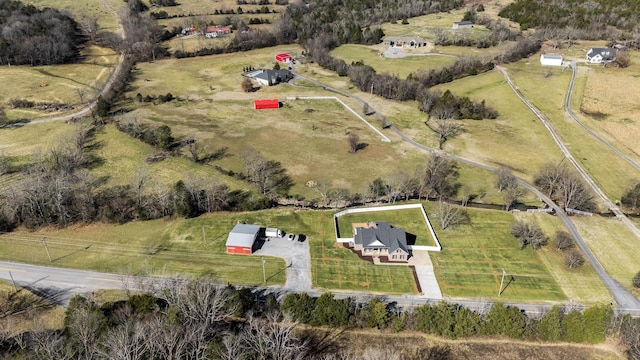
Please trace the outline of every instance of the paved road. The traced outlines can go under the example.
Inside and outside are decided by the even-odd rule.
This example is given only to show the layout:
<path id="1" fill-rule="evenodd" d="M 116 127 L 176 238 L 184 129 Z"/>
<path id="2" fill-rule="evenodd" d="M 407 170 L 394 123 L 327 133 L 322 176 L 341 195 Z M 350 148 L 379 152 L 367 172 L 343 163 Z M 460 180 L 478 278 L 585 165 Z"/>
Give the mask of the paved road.
<path id="1" fill-rule="evenodd" d="M 580 164 L 576 161 L 563 142 L 542 111 L 525 98 L 510 78 L 505 68 L 496 65 L 496 69 L 502 73 L 505 79 L 515 93 L 521 100 L 539 119 L 547 129 L 567 160 L 571 162 L 575 168 L 584 180 L 592 189 L 610 211 L 620 220 L 640 239 L 640 231 L 612 201 L 606 196 L 602 190 Z M 565 104 L 565 110 L 570 108 L 570 95 L 567 95 L 567 104 Z M 570 85 L 568 93 L 571 93 L 574 85 Z"/>
<path id="2" fill-rule="evenodd" d="M 561 218 L 576 241 L 577 245 L 596 271 L 603 281 L 620 307 L 632 309 L 640 309 L 640 301 L 635 297 L 608 274 L 593 254 L 573 223 L 564 211 L 548 197 L 540 192 L 533 186 L 519 179 L 520 184 L 536 194 L 540 198 L 550 207 L 554 209 L 557 215 Z M 618 218 L 625 219 L 629 222 L 631 230 L 639 236 L 639 231 L 617 207 L 609 200 L 586 172 L 573 157 L 562 141 L 557 133 L 547 120 L 543 113 L 524 97 L 511 80 L 506 71 L 503 67 L 496 66 L 496 69 L 501 72 L 512 89 L 525 105 L 535 114 L 548 130 L 559 147 L 565 156 L 575 167 L 584 179 L 601 198 L 610 210 L 614 212 Z"/>
<path id="3" fill-rule="evenodd" d="M 580 126 L 592 136 L 602 143 L 638 170 L 640 170 L 640 165 L 625 154 L 617 148 L 608 142 L 598 134 L 593 131 L 583 123 L 578 120 L 571 108 L 571 100 L 574 87 L 577 70 L 576 62 L 575 60 L 570 62 L 570 65 L 572 69 L 572 75 L 568 89 L 565 99 L 565 112 Z"/>
<path id="4" fill-rule="evenodd" d="M 550 207 L 554 209 L 558 217 L 562 220 L 587 260 L 589 261 L 611 293 L 619 308 L 631 311 L 640 311 L 640 301 L 608 274 L 593 254 L 569 217 L 555 202 L 532 185 L 521 179 L 518 179 L 519 184 L 533 193 Z M 376 116 L 403 140 L 417 148 L 430 153 L 437 153 L 460 162 L 492 172 L 496 173 L 497 169 L 491 167 L 481 163 L 470 160 L 419 144 L 391 124 L 380 113 L 374 112 Z M 519 92 L 509 77 L 504 68 L 497 66 L 497 70 L 502 72 L 509 84 L 519 97 L 543 122 L 567 158 L 572 160 L 578 166 L 566 147 L 554 130 L 545 119 L 544 115 Z M 332 91 L 359 101 L 364 104 L 364 100 L 354 95 L 339 90 L 308 77 L 297 75 L 296 76 L 316 84 L 327 90 Z M 590 178 L 583 169 L 583 177 Z M 372 112 L 376 110 L 370 106 Z"/>
<path id="5" fill-rule="evenodd" d="M 282 270 L 287 272 L 285 287 L 291 291 L 304 292 L 312 290 L 311 271 L 311 266 L 309 242 L 305 237 L 305 242 L 300 242 L 296 240 L 290 241 L 285 238 L 272 238 L 270 241 L 264 242 L 261 248 L 253 253 L 254 256 L 266 255 L 283 258 L 287 264 L 287 268 Z"/>
<path id="6" fill-rule="evenodd" d="M 137 284 L 148 283 L 150 279 L 141 279 L 147 281 L 140 281 L 120 275 L 107 273 L 31 265 L 9 262 L 0 262 L 0 278 L 10 281 L 12 276 L 18 286 L 31 290 L 51 300 L 57 304 L 66 306 L 73 295 L 80 294 L 86 294 L 97 290 L 106 289 L 135 289 Z M 360 303 L 365 303 L 376 297 L 405 310 L 413 308 L 421 305 L 437 303 L 440 299 L 432 299 L 419 295 L 392 295 L 357 292 L 332 291 L 336 298 L 351 298 Z M 495 302 L 482 299 L 477 300 L 457 299 L 446 299 L 449 303 L 458 304 L 481 313 L 487 312 Z M 529 316 L 541 316 L 553 306 L 553 304 L 529 304 L 505 303 L 505 305 L 513 305 L 527 312 Z M 281 296 L 294 292 L 298 292 L 298 290 L 275 286 L 271 286 L 262 293 L 272 293 Z M 640 310 L 617 307 L 616 312 L 640 316 Z M 314 289 L 304 291 L 313 296 L 320 296 L 324 292 Z M 585 308 L 578 305 L 564 304 L 566 308 L 581 310 Z"/>

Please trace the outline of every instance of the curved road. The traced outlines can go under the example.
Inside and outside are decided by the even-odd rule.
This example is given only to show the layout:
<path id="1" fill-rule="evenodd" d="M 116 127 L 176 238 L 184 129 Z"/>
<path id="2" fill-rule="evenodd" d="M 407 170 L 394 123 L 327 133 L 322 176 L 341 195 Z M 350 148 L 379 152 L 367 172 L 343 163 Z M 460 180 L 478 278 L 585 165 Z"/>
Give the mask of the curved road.
<path id="1" fill-rule="evenodd" d="M 565 112 L 580 126 L 591 135 L 606 146 L 613 151 L 630 164 L 638 170 L 640 170 L 640 165 L 633 160 L 628 156 L 612 145 L 599 135 L 593 131 L 583 123 L 578 120 L 571 108 L 571 99 L 575 82 L 576 75 L 577 71 L 576 60 L 569 62 L 572 69 L 572 75 L 565 100 Z"/>
<path id="2" fill-rule="evenodd" d="M 550 124 L 543 112 L 530 102 L 524 96 L 515 85 L 504 68 L 496 65 L 496 69 L 502 73 L 505 79 L 514 92 L 521 100 L 539 119 L 547 129 L 567 160 L 571 162 L 580 175 L 596 194 L 604 203 L 607 208 L 622 222 L 640 239 L 640 230 L 626 216 L 604 193 L 596 183 L 584 169 L 575 159 L 564 144 L 555 130 Z M 569 107 L 565 104 L 565 108 Z M 571 85 L 570 90 L 573 90 Z"/>
<path id="3" fill-rule="evenodd" d="M 625 309 L 631 311 L 640 311 L 640 301 L 609 275 L 590 250 L 586 243 L 569 217 L 556 203 L 532 185 L 523 180 L 518 178 L 518 182 L 541 199 L 551 208 L 553 208 L 557 215 L 564 223 L 570 233 L 574 238 L 578 246 L 595 270 L 609 290 L 620 309 Z M 437 153 L 460 162 L 486 170 L 491 172 L 496 173 L 497 169 L 491 167 L 481 163 L 470 160 L 419 144 L 407 136 L 394 126 L 387 126 L 398 135 L 404 141 L 419 149 L 432 153 Z M 548 123 L 541 112 L 522 95 L 511 81 L 505 69 L 498 66 L 497 69 L 502 72 L 509 84 L 519 97 L 543 122 L 567 158 L 571 160 L 578 166 L 566 147 L 562 142 L 557 134 L 554 130 Z M 314 79 L 301 75 L 295 74 L 295 76 L 306 80 L 316 84 L 325 89 L 354 99 L 364 104 L 367 102 L 357 96 L 345 92 L 322 83 Z M 380 114 L 375 111 L 375 116 L 379 118 L 383 124 L 389 122 Z M 583 169 L 584 175 L 590 179 Z M 597 187 L 591 179 L 591 183 Z M 638 229 L 634 227 L 637 232 Z M 369 105 L 372 110 L 374 109 Z"/>

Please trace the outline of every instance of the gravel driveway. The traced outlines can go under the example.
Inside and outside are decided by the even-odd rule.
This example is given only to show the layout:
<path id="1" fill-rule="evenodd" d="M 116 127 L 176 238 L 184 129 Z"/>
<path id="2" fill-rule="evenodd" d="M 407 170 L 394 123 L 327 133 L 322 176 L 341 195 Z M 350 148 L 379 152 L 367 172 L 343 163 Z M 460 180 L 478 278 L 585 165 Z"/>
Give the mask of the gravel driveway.
<path id="1" fill-rule="evenodd" d="M 307 237 L 304 242 L 297 241 L 298 235 L 295 241 L 290 241 L 285 238 L 271 238 L 270 241 L 265 241 L 263 246 L 252 254 L 257 255 L 271 256 L 283 258 L 287 265 L 287 279 L 285 285 L 286 290 L 299 291 L 308 291 L 312 289 L 310 262 L 310 253 Z"/>

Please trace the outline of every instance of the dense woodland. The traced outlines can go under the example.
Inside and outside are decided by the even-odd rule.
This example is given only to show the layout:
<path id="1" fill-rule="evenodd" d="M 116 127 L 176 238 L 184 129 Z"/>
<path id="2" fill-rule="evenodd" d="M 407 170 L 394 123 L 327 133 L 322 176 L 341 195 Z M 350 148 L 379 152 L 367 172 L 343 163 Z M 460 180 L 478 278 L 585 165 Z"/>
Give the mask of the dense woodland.
<path id="1" fill-rule="evenodd" d="M 41 65 L 65 63 L 74 60 L 78 56 L 79 46 L 86 40 L 81 36 L 78 24 L 67 14 L 58 10 L 49 8 L 39 9 L 32 5 L 26 5 L 18 1 L 10 0 L 2 0 L 0 4 L 0 65 Z"/>
<path id="2" fill-rule="evenodd" d="M 273 294 L 219 285 L 206 279 L 190 282 L 166 279 L 136 286 L 148 289 L 140 293 L 130 293 L 126 300 L 99 304 L 90 298 L 76 297 L 72 299 L 65 314 L 64 329 L 47 331 L 43 326 L 34 326 L 29 332 L 16 334 L 4 322 L 0 322 L 0 356 L 9 358 L 86 359 L 297 359 L 369 359 L 373 360 L 416 359 L 444 360 L 456 358 L 451 346 L 418 344 L 414 348 L 392 347 L 370 344 L 366 353 L 359 352 L 341 339 L 343 330 L 371 328 L 386 334 L 414 331 L 456 339 L 478 336 L 499 336 L 512 339 L 596 343 L 603 343 L 606 336 L 616 336 L 627 350 L 630 357 L 637 358 L 640 354 L 640 320 L 615 315 L 609 306 L 602 305 L 580 310 L 554 306 L 540 318 L 532 318 L 516 307 L 497 303 L 478 312 L 445 302 L 419 306 L 407 311 L 374 298 L 360 303 L 353 298 L 337 299 L 329 292 L 315 299 L 304 293 L 287 295 L 280 303 Z M 0 304 L 0 316 L 51 306 L 25 295 L 7 296 L 3 294 Z M 322 329 L 305 327 L 298 324 L 308 324 Z"/>
<path id="3" fill-rule="evenodd" d="M 639 47 L 640 2 L 625 0 L 594 0 L 590 1 L 572 0 L 516 0 L 501 11 L 499 15 L 520 23 L 522 29 L 536 28 L 544 32 L 562 30 L 560 35 L 570 40 L 581 39 L 593 39 L 628 40 L 632 46 Z"/>

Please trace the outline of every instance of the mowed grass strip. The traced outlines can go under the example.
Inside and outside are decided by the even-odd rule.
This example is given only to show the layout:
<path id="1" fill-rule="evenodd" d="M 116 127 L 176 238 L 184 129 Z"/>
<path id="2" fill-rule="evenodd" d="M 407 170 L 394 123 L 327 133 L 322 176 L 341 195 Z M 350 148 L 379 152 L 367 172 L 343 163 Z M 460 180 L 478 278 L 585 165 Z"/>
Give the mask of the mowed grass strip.
<path id="1" fill-rule="evenodd" d="M 587 244 L 598 260 L 610 275 L 626 288 L 634 292 L 635 296 L 640 296 L 640 291 L 632 286 L 632 278 L 637 274 L 640 269 L 640 264 L 638 259 L 640 259 L 640 240 L 621 222 L 613 218 L 607 218 L 596 216 L 591 217 L 574 217 L 573 220 Z"/>
<path id="2" fill-rule="evenodd" d="M 515 216 L 521 220 L 529 222 L 534 221 L 541 227 L 549 239 L 548 245 L 542 248 L 538 257 L 551 273 L 562 288 L 567 296 L 569 300 L 585 304 L 593 304 L 610 303 L 613 299 L 608 290 L 589 262 L 585 262 L 583 266 L 573 269 L 568 269 L 565 265 L 565 257 L 568 252 L 576 249 L 575 245 L 571 250 L 562 251 L 557 249 L 554 244 L 555 232 L 564 227 L 560 219 L 554 216 L 547 214 L 531 214 L 521 213 Z"/>
<path id="3" fill-rule="evenodd" d="M 335 49 L 331 52 L 334 57 L 344 60 L 348 64 L 355 62 L 362 61 L 367 65 L 371 66 L 379 73 L 386 73 L 395 75 L 401 78 L 405 78 L 410 74 L 419 71 L 428 71 L 432 69 L 438 69 L 452 64 L 456 62 L 456 58 L 448 56 L 439 56 L 435 54 L 427 56 L 422 55 L 410 56 L 402 58 L 385 58 L 380 56 L 380 51 L 379 46 L 374 47 L 352 44 L 345 44 Z"/>
<path id="4" fill-rule="evenodd" d="M 436 232 L 443 247 L 442 252 L 430 254 L 433 262 L 436 275 L 443 294 L 450 297 L 478 297 L 497 299 L 503 267 L 507 273 L 504 286 L 507 286 L 499 298 L 505 301 L 564 301 L 567 297 L 549 270 L 539 258 L 541 254 L 529 248 L 520 249 L 517 240 L 508 232 L 515 219 L 512 214 L 494 210 L 470 209 L 468 211 L 470 223 L 445 230 Z"/>
<path id="5" fill-rule="evenodd" d="M 415 236 L 415 242 L 408 245 L 436 246 L 420 209 L 402 209 L 400 210 L 379 211 L 362 213 L 355 213 L 344 215 L 338 218 L 340 237 L 353 237 L 353 224 L 357 223 L 382 222 L 388 222 L 392 227 L 402 228 L 406 231 L 407 235 L 411 235 Z"/>

